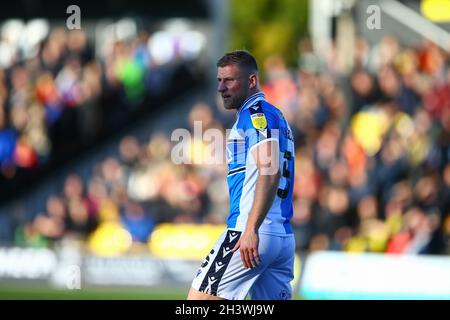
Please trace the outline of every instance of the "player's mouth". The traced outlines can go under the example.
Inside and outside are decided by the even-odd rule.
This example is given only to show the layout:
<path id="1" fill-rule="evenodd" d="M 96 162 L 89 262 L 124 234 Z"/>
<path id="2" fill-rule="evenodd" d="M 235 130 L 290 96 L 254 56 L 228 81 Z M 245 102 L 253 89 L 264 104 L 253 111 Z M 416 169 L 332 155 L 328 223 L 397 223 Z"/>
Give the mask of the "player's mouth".
<path id="1" fill-rule="evenodd" d="M 222 95 L 222 99 L 225 101 L 231 98 L 231 96 L 229 95 Z"/>

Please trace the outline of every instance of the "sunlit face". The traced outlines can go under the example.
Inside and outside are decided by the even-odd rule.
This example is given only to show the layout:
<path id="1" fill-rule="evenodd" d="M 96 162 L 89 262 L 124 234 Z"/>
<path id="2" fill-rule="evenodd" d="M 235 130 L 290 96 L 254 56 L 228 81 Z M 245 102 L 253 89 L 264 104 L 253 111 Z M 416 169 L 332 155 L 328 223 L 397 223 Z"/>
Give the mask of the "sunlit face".
<path id="1" fill-rule="evenodd" d="M 239 109 L 244 101 L 248 98 L 251 90 L 251 86 L 249 81 L 249 77 L 236 65 L 231 64 L 223 67 L 218 67 L 218 73 L 217 77 L 218 83 L 218 92 L 220 93 L 226 109 Z"/>

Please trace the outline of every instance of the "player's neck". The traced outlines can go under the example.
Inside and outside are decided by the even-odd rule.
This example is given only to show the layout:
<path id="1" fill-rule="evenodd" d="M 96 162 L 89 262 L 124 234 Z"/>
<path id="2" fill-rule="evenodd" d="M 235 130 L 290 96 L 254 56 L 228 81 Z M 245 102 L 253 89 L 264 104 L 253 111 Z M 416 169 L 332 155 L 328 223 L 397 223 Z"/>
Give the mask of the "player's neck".
<path id="1" fill-rule="evenodd" d="M 237 109 L 237 113 L 239 113 L 247 102 L 255 95 L 259 93 L 261 93 L 262 92 L 258 89 L 254 89 L 256 90 L 252 90 L 248 95 L 245 100 L 241 103 L 240 107 Z"/>

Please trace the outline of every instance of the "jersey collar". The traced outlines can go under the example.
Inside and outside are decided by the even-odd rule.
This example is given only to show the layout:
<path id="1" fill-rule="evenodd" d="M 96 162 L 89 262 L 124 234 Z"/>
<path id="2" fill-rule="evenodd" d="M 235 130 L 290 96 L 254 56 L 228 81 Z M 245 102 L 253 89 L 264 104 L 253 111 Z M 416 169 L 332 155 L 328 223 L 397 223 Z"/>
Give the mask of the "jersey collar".
<path id="1" fill-rule="evenodd" d="M 264 100 L 264 101 L 266 100 L 265 97 L 264 93 L 261 91 L 259 91 L 248 98 L 246 99 L 237 113 L 238 115 L 244 110 L 255 104 L 256 102 Z"/>

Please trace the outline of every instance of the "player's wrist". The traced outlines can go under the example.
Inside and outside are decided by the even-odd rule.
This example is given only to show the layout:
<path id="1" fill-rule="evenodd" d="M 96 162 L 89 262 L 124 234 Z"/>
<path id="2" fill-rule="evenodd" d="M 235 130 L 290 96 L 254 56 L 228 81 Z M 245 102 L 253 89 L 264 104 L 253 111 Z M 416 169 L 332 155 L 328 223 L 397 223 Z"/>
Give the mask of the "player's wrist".
<path id="1" fill-rule="evenodd" d="M 250 224 L 249 223 L 246 227 L 245 232 L 248 233 L 252 233 L 257 234 L 259 228 L 256 225 Z"/>

